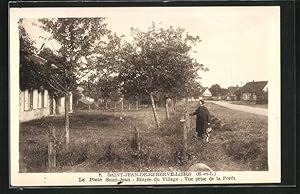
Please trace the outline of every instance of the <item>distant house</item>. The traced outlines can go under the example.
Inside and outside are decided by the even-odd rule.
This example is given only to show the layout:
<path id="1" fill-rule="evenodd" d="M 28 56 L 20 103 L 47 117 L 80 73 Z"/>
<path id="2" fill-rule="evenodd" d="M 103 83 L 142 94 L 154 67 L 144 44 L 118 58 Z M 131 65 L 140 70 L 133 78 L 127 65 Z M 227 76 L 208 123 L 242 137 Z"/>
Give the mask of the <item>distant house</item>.
<path id="1" fill-rule="evenodd" d="M 198 101 L 202 99 L 208 99 L 212 97 L 212 95 L 208 88 L 209 87 L 205 87 L 201 89 L 200 94 L 199 96 L 195 97 L 188 98 L 188 101 Z"/>
<path id="2" fill-rule="evenodd" d="M 212 93 L 209 91 L 208 87 L 204 87 L 200 93 L 200 98 L 207 99 L 211 98 L 212 97 Z"/>
<path id="3" fill-rule="evenodd" d="M 221 100 L 226 100 L 228 92 L 228 89 L 224 88 L 221 88 L 220 92 L 218 96 L 218 99 Z"/>
<path id="4" fill-rule="evenodd" d="M 238 95 L 235 93 L 241 88 L 237 86 L 235 87 L 236 86 L 231 86 L 227 88 L 229 89 L 228 90 L 226 100 L 233 100 L 231 101 L 236 100 L 238 100 Z"/>
<path id="5" fill-rule="evenodd" d="M 83 97 L 79 99 L 79 102 L 81 102 L 88 105 L 89 104 L 93 104 L 94 103 L 94 99 L 86 96 L 87 97 Z"/>
<path id="6" fill-rule="evenodd" d="M 26 88 L 19 91 L 19 121 L 21 122 L 28 121 L 41 118 L 47 116 L 52 115 L 63 114 L 65 111 L 65 97 L 57 98 L 56 99 L 52 96 L 49 94 L 48 90 L 44 89 L 43 90 L 43 86 L 38 87 L 40 88 Z M 45 63 L 45 59 L 42 58 L 38 56 L 29 56 L 28 58 L 31 62 L 39 64 L 44 63 Z M 70 107 L 69 108 L 70 112 L 72 112 L 72 105 L 73 107 L 72 98 L 72 93 L 70 93 L 69 99 L 69 103 Z"/>
<path id="7" fill-rule="evenodd" d="M 263 103 L 268 101 L 268 82 L 266 81 L 253 81 L 245 84 L 243 87 L 236 91 L 236 95 L 240 95 L 241 100 L 248 101 L 252 101 L 259 102 Z"/>

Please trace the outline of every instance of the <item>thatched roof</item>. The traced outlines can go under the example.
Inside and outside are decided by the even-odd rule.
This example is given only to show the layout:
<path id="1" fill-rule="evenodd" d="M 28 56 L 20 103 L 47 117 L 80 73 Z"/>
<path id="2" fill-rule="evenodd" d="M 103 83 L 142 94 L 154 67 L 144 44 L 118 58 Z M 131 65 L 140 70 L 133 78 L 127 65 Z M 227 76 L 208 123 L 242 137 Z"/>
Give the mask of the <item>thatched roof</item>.
<path id="1" fill-rule="evenodd" d="M 228 90 L 230 94 L 234 94 L 236 91 L 240 89 L 240 87 L 239 87 L 232 86 L 228 87 Z"/>
<path id="2" fill-rule="evenodd" d="M 244 93 L 258 93 L 262 92 L 262 91 L 267 84 L 269 82 L 265 81 L 251 81 L 253 82 L 249 82 L 245 84 L 242 88 L 235 92 L 238 93 L 236 92 L 242 92 L 240 91 L 241 89 L 243 94 Z"/>
<path id="3" fill-rule="evenodd" d="M 24 57 L 29 61 L 34 63 L 35 64 L 42 65 L 46 63 L 47 61 L 47 60 L 37 55 L 29 55 Z"/>
<path id="4" fill-rule="evenodd" d="M 222 95 L 227 95 L 229 90 L 225 88 L 221 88 L 220 93 Z"/>
<path id="5" fill-rule="evenodd" d="M 208 87 L 203 87 L 201 91 L 200 92 L 200 96 L 203 95 L 203 94 Z"/>

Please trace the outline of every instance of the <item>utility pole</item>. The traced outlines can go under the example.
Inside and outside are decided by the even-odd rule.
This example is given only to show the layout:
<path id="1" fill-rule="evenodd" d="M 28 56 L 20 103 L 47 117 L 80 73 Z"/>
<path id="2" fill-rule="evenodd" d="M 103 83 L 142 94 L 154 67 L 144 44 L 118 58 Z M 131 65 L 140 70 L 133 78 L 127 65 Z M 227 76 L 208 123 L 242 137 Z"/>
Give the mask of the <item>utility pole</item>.
<path id="1" fill-rule="evenodd" d="M 240 90 L 241 92 L 240 97 L 241 95 L 240 99 L 241 98 L 240 100 L 242 100 L 242 81 L 241 84 L 241 90 Z"/>
<path id="2" fill-rule="evenodd" d="M 232 68 L 232 64 L 230 65 L 231 69 L 230 67 L 231 71 L 231 78 L 230 82 L 231 82 L 230 84 L 232 85 Z"/>

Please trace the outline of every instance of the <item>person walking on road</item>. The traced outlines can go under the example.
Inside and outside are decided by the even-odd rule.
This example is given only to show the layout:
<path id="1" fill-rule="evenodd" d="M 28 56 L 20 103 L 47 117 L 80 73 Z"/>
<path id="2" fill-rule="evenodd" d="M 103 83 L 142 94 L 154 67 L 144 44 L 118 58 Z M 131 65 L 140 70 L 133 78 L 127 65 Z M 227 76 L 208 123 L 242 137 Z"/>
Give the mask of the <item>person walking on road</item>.
<path id="1" fill-rule="evenodd" d="M 196 130 L 198 138 L 204 139 L 204 137 L 206 133 L 206 129 L 210 127 L 210 113 L 206 107 L 204 105 L 204 100 L 200 100 L 199 102 L 199 106 L 196 110 L 196 111 L 188 115 L 192 116 L 196 115 Z"/>

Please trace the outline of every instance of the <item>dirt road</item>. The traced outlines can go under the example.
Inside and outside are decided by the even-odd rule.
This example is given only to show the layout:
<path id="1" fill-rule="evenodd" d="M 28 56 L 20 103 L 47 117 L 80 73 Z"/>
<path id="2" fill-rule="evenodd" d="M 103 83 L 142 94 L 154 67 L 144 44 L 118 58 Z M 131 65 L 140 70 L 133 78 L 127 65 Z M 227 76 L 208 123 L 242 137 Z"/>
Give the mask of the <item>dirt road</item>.
<path id="1" fill-rule="evenodd" d="M 218 105 L 235 110 L 251 113 L 255 114 L 260 115 L 268 116 L 268 109 L 260 108 L 256 107 L 252 107 L 243 105 L 238 105 L 232 104 L 228 102 L 224 101 L 208 101 Z"/>

